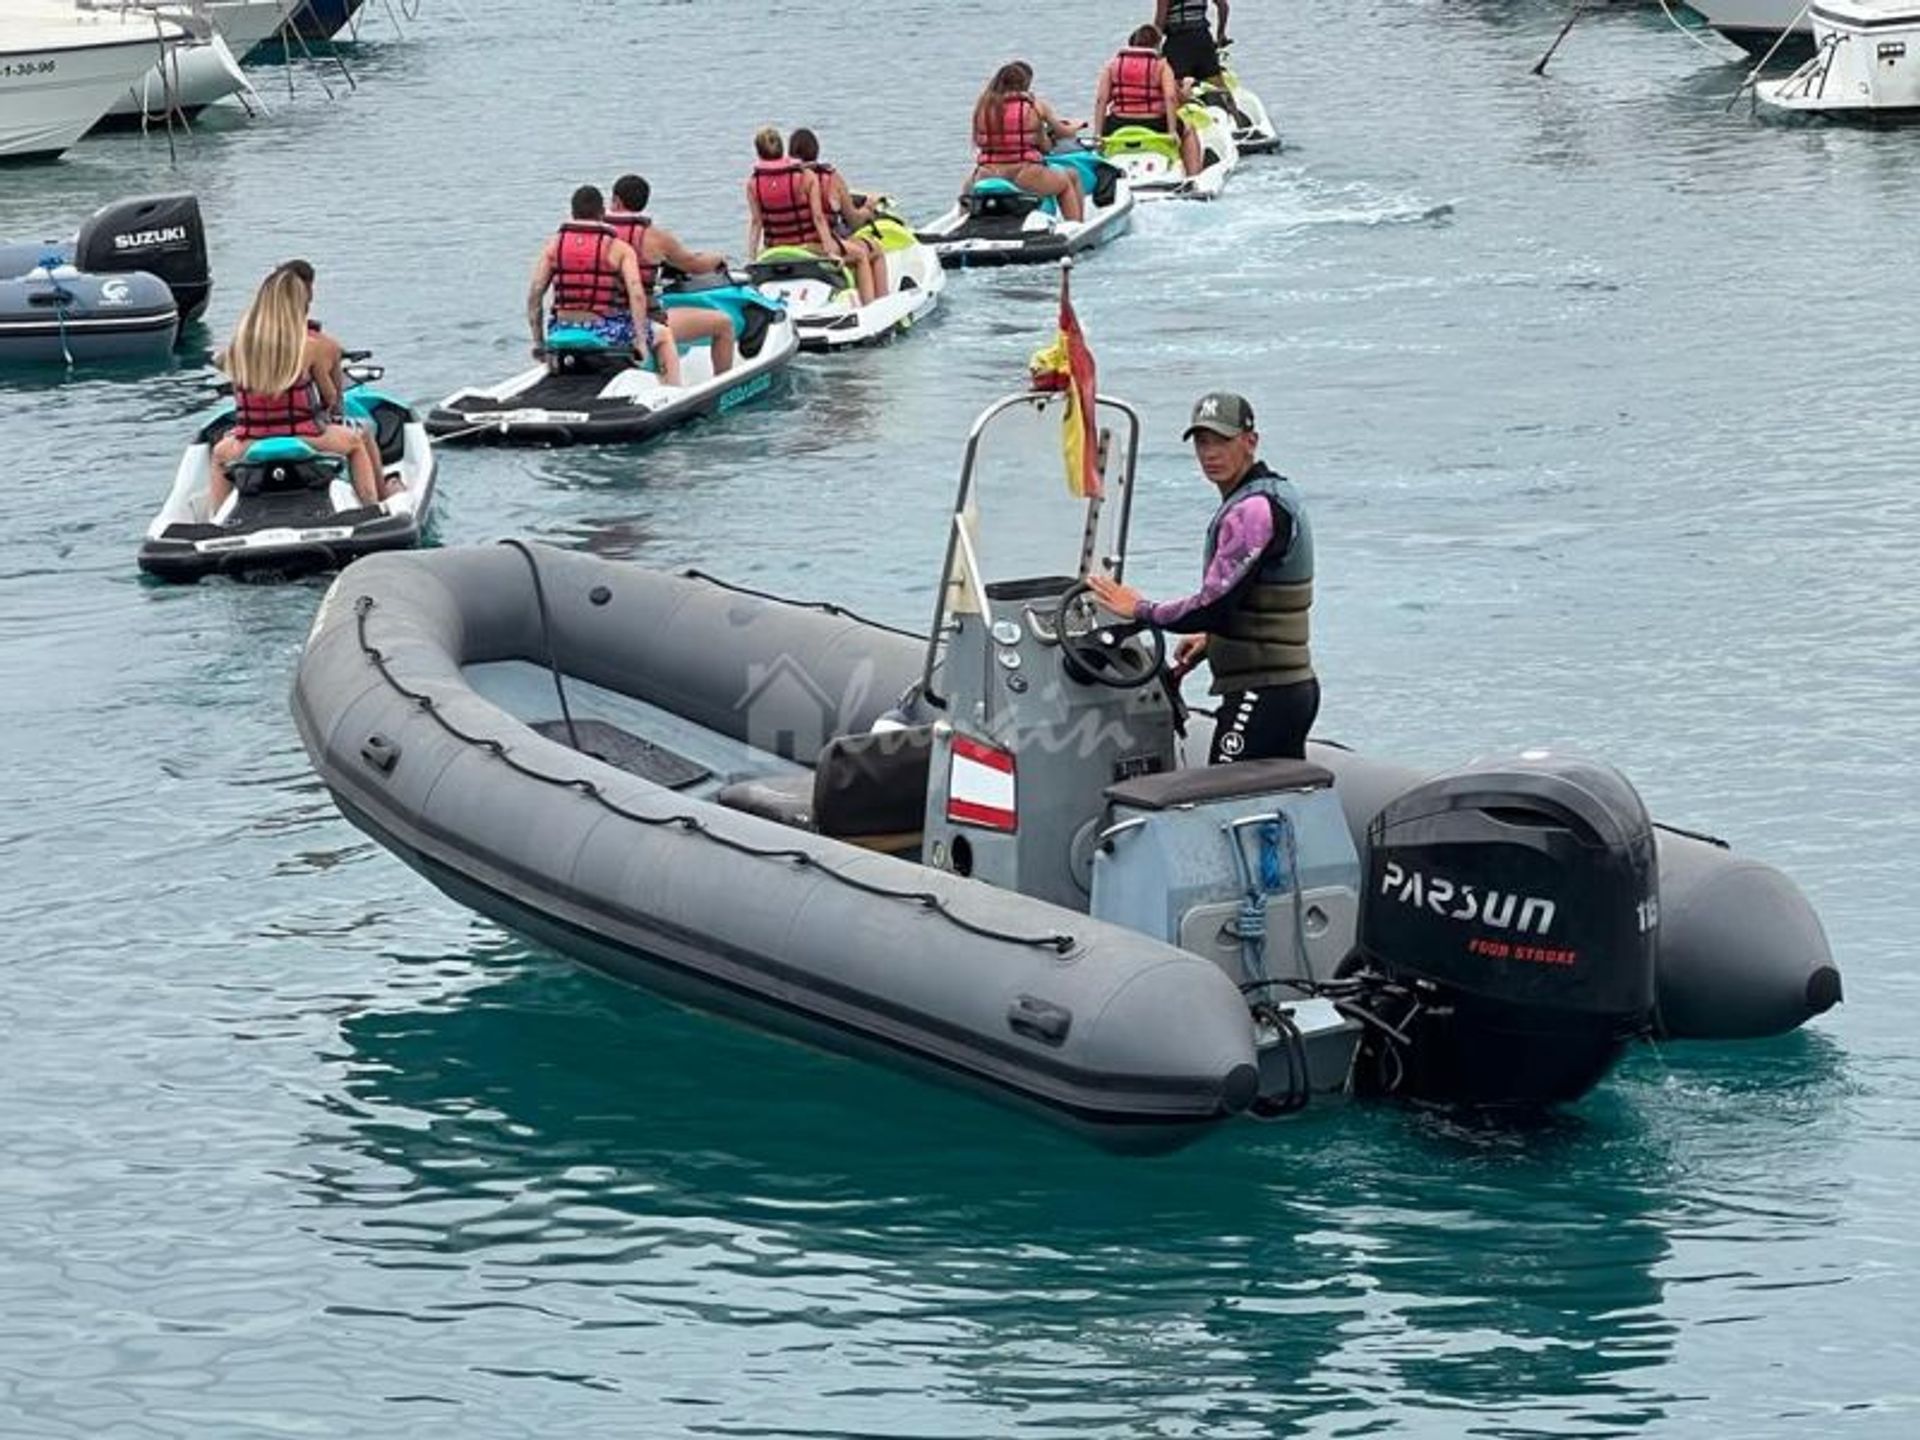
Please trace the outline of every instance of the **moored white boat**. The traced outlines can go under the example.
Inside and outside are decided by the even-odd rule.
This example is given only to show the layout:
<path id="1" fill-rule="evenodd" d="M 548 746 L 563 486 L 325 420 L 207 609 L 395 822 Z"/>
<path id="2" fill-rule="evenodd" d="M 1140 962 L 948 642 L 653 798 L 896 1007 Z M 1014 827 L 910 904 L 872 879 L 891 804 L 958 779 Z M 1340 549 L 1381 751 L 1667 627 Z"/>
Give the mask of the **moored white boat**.
<path id="1" fill-rule="evenodd" d="M 1837 114 L 1882 118 L 1920 116 L 1920 0 L 1817 0 L 1809 9 L 1816 53 L 1784 79 L 1758 82 L 1754 88 L 1760 103 L 1780 112 Z"/>
<path id="2" fill-rule="evenodd" d="M 237 59 L 244 61 L 253 50 L 278 35 L 295 6 L 296 0 L 212 0 L 207 9 L 215 29 Z"/>
<path id="3" fill-rule="evenodd" d="M 1792 59 L 1804 57 L 1814 45 L 1805 0 L 1687 0 L 1687 7 L 1701 16 L 1712 30 L 1758 58 L 1771 51 L 1777 58 Z"/>
<path id="4" fill-rule="evenodd" d="M 217 102 L 247 92 L 251 88 L 230 47 L 216 32 L 169 48 L 167 54 L 128 89 L 103 117 L 103 123 L 136 122 L 177 112 L 190 116 Z"/>
<path id="5" fill-rule="evenodd" d="M 87 11 L 48 0 L 11 0 L 0 13 L 0 159 L 53 158 L 67 150 L 161 59 L 167 43 L 163 31 L 144 16 L 136 20 L 120 14 Z"/>

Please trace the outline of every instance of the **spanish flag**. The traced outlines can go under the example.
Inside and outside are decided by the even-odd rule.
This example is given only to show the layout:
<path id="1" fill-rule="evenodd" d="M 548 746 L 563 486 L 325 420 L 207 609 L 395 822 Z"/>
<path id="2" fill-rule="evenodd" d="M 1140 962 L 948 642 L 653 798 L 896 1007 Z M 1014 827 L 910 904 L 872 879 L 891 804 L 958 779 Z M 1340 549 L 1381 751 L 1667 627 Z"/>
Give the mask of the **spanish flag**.
<path id="1" fill-rule="evenodd" d="M 1101 494 L 1096 423 L 1096 365 L 1071 304 L 1068 269 L 1062 265 L 1059 332 L 1054 342 L 1034 356 L 1029 368 L 1035 390 L 1064 390 L 1066 398 L 1063 417 L 1063 450 L 1068 491 L 1077 498 L 1095 498 Z"/>

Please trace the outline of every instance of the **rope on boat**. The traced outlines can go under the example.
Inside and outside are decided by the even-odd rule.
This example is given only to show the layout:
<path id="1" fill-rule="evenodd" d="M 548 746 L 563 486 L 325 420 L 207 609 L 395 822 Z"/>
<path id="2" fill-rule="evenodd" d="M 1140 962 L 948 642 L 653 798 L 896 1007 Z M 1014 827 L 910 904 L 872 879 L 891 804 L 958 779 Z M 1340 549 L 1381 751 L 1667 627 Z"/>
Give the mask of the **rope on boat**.
<path id="1" fill-rule="evenodd" d="M 1776 37 L 1773 43 L 1745 76 L 1728 101 L 1726 111 L 1730 113 L 1742 93 L 1752 91 L 1752 105 L 1757 109 L 1757 84 L 1760 74 L 1799 24 L 1805 19 L 1811 7 L 1812 0 L 1807 0 Z M 1832 64 L 1829 43 L 1823 41 L 1822 48 L 1828 50 L 1828 65 Z M 1822 79 L 1823 87 L 1825 75 L 1823 71 Z"/>
<path id="2" fill-rule="evenodd" d="M 1661 10 L 1674 27 L 1693 44 L 1705 52 L 1719 60 L 1721 52 L 1717 51 L 1713 45 L 1703 40 L 1698 33 L 1699 26 L 1689 26 L 1682 22 L 1667 0 L 1658 0 Z"/>
<path id="3" fill-rule="evenodd" d="M 467 733 L 447 718 L 431 695 L 408 688 L 392 672 L 385 656 L 368 638 L 368 617 L 377 606 L 372 596 L 362 594 L 354 602 L 357 640 L 363 654 L 390 687 L 459 742 L 486 752 L 516 774 L 554 788 L 576 792 L 618 817 L 650 828 L 675 830 L 699 837 L 732 852 L 757 859 L 785 861 L 797 869 L 810 869 L 824 878 L 865 895 L 914 905 L 979 938 L 1067 955 L 1079 945 L 1075 936 L 1064 931 L 1040 936 L 1005 931 L 964 918 L 951 909 L 942 897 L 931 891 L 899 890 L 849 875 L 807 851 L 793 847 L 760 847 L 717 831 L 698 816 L 682 813 L 651 815 L 630 809 L 611 798 L 592 778 L 555 776 L 516 758 L 509 746 L 495 738 Z M 531 566 L 536 565 L 530 550 L 518 547 Z M 554 668 L 556 687 L 561 684 L 558 668 Z"/>
<path id="4" fill-rule="evenodd" d="M 678 573 L 683 577 L 698 580 L 737 594 L 781 604 L 794 608 L 815 611 L 832 617 L 848 619 L 869 627 L 924 643 L 925 635 L 872 619 L 833 602 L 823 601 L 802 601 L 738 584 L 689 566 Z"/>

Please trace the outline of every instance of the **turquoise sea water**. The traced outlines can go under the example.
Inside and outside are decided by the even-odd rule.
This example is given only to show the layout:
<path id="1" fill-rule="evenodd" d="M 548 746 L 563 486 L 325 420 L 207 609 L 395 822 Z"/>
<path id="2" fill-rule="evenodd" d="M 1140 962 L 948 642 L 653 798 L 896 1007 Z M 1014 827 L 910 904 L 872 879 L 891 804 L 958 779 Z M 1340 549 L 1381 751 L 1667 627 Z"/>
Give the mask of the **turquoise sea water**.
<path id="1" fill-rule="evenodd" d="M 1192 577 L 1207 498 L 1176 439 L 1191 395 L 1227 383 L 1254 397 L 1270 457 L 1308 487 L 1319 537 L 1323 731 L 1379 752 L 1439 763 L 1522 741 L 1582 748 L 1622 764 L 1664 819 L 1710 828 L 1791 871 L 1819 905 L 1847 978 L 1848 1004 L 1806 1032 L 1768 1044 L 1639 1051 L 1593 1098 L 1541 1129 L 1496 1131 L 1385 1110 L 1333 1110 L 1151 1161 L 1117 1159 L 971 1100 L 660 1006 L 514 939 L 454 907 L 342 822 L 306 768 L 284 701 L 320 586 L 154 588 L 132 557 L 206 391 L 203 372 L 0 381 L 8 482 L 0 493 L 0 917 L 0 1435 L 1019 1436 L 1456 1435 L 1911 1436 L 1918 1425 L 1913 1012 L 1920 985 L 1909 839 L 1920 804 L 1913 336 L 1918 132 L 1770 126 L 1722 107 L 1736 76 L 1640 10 L 1585 17 L 1542 82 L 1525 74 L 1565 14 L 1540 3 L 1237 4 L 1240 64 L 1295 147 L 1244 169 L 1218 206 L 1155 209 L 1074 278 L 1105 388 L 1141 402 L 1152 426 L 1136 523 L 1136 579 L 1163 595 Z M 1136 19 L 1127 7 L 912 1 L 854 11 L 806 0 L 545 0 L 539 5 L 429 3 L 402 39 L 378 7 L 333 102 L 311 68 L 260 75 L 270 118 L 204 125 L 171 167 L 159 137 L 90 140 L 59 166 L 0 171 L 0 236 L 56 234 L 116 195 L 191 187 L 213 224 L 219 334 L 265 266 L 299 252 L 320 266 L 319 314 L 420 400 L 519 365 L 524 272 L 573 185 L 639 167 L 656 182 L 656 214 L 695 245 L 741 249 L 740 186 L 755 125 L 813 123 L 845 170 L 930 215 L 965 171 L 964 108 L 995 63 L 1025 53 L 1062 109 L 1085 109 L 1097 64 Z M 1050 331 L 1051 274 L 956 275 L 939 319 L 897 346 L 798 366 L 784 397 L 641 450 L 447 454 L 438 535 L 448 544 L 522 533 L 661 566 L 687 565 L 921 624 L 965 427 Z M 1051 469 L 1007 515 L 1058 504 Z"/>

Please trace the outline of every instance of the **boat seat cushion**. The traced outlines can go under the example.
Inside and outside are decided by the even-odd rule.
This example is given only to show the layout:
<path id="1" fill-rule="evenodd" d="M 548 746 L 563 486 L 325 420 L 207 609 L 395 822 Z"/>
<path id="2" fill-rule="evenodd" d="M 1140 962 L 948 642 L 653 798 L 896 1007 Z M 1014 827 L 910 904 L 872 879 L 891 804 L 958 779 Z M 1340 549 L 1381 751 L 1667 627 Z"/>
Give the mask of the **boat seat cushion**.
<path id="1" fill-rule="evenodd" d="M 923 726 L 837 737 L 823 748 L 814 771 L 758 777 L 731 783 L 718 792 L 715 799 L 724 806 L 786 825 L 856 842 L 879 836 L 916 844 L 922 829 L 932 749 L 932 726 Z"/>
<path id="2" fill-rule="evenodd" d="M 932 748 L 932 726 L 924 725 L 835 737 L 822 751 L 815 769 L 812 803 L 817 826 L 823 833 L 843 838 L 916 833 L 923 829 Z"/>
<path id="3" fill-rule="evenodd" d="M 1138 810 L 1156 811 L 1271 793 L 1328 788 L 1334 783 L 1332 774 L 1321 766 L 1300 759 L 1262 759 L 1176 770 L 1140 776 L 1110 786 L 1105 793 L 1110 804 Z"/>

